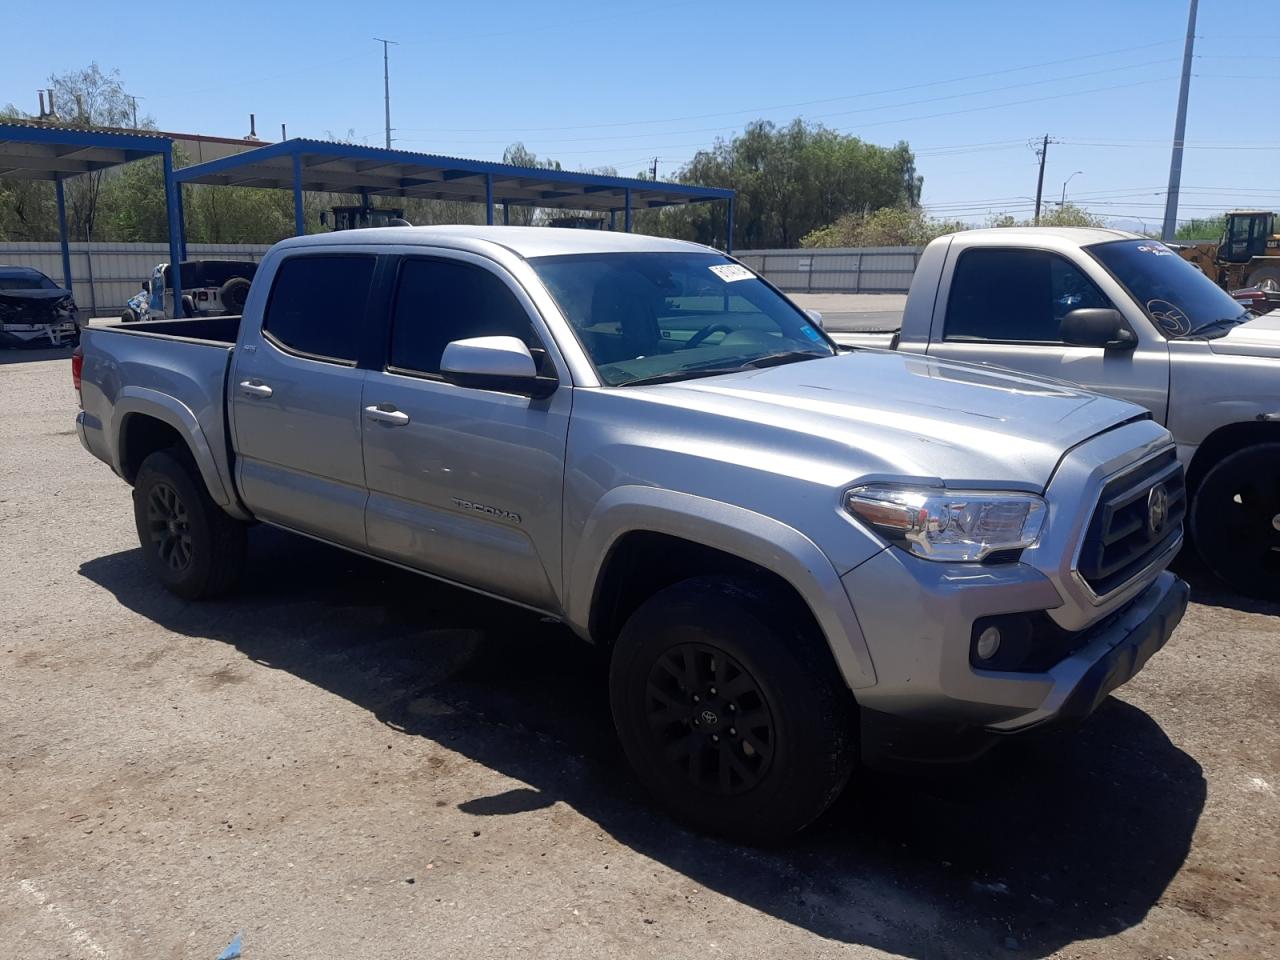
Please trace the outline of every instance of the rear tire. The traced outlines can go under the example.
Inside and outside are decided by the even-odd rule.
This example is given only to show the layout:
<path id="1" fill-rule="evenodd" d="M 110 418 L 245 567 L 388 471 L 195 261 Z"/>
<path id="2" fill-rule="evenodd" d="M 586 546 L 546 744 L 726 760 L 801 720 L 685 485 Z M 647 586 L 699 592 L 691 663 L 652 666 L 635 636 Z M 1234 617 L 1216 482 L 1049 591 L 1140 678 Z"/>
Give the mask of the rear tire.
<path id="1" fill-rule="evenodd" d="M 787 838 L 809 824 L 835 800 L 849 779 L 856 753 L 856 707 L 808 613 L 776 591 L 742 579 L 705 576 L 666 587 L 640 605 L 624 625 L 611 656 L 610 689 L 614 720 L 625 754 L 644 785 L 673 815 L 700 830 L 753 841 Z"/>
<path id="2" fill-rule="evenodd" d="M 235 315 L 242 314 L 251 285 L 250 281 L 243 277 L 231 277 L 220 287 L 219 294 L 224 313 L 228 315 Z"/>
<path id="3" fill-rule="evenodd" d="M 138 313 L 132 308 L 125 308 L 122 312 L 120 317 L 121 323 L 129 323 L 136 322 L 140 319 Z"/>
<path id="4" fill-rule="evenodd" d="M 1237 451 L 1226 457 L 1206 474 L 1195 493 L 1191 508 L 1190 523 L 1197 551 L 1213 573 L 1236 592 L 1263 599 L 1280 600 L 1280 443 L 1263 443 Z"/>
<path id="5" fill-rule="evenodd" d="M 185 450 L 173 449 L 150 453 L 138 470 L 133 493 L 135 523 L 147 566 L 169 591 L 186 599 L 206 599 L 226 593 L 239 579 L 246 551 L 246 525 L 226 514 L 210 497 L 196 467 Z"/>

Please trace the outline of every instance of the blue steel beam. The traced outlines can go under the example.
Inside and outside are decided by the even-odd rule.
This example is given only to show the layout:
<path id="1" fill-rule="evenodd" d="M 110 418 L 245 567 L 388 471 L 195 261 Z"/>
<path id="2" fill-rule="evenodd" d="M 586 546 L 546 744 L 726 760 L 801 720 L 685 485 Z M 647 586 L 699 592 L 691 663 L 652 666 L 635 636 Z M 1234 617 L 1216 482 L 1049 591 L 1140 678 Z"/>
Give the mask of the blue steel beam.
<path id="1" fill-rule="evenodd" d="M 733 197 L 728 197 L 727 226 L 726 253 L 732 254 L 733 250 L 734 218 L 734 212 L 735 202 Z"/>
<path id="2" fill-rule="evenodd" d="M 166 208 L 172 281 L 174 286 L 174 298 L 175 314 L 182 316 L 182 285 L 180 273 L 180 263 L 182 259 L 184 241 L 182 235 L 179 192 L 181 187 L 173 178 L 172 143 L 162 155 L 166 201 Z"/>
<path id="3" fill-rule="evenodd" d="M 64 287 L 72 293 L 72 280 L 69 245 L 66 217 L 65 198 L 63 180 L 60 175 L 55 181 L 55 190 L 60 244 L 64 277 Z"/>
<path id="4" fill-rule="evenodd" d="M 303 206 L 302 179 L 302 165 L 301 154 L 295 153 L 293 157 L 293 189 L 295 224 L 295 236 L 302 236 L 305 232 L 305 226 Z"/>
<path id="5" fill-rule="evenodd" d="M 630 233 L 632 230 L 632 194 L 630 188 L 626 188 L 624 192 L 624 231 Z"/>
<path id="6" fill-rule="evenodd" d="M 493 178 L 492 174 L 486 174 L 485 181 L 486 224 L 493 225 L 494 216 L 493 213 Z"/>

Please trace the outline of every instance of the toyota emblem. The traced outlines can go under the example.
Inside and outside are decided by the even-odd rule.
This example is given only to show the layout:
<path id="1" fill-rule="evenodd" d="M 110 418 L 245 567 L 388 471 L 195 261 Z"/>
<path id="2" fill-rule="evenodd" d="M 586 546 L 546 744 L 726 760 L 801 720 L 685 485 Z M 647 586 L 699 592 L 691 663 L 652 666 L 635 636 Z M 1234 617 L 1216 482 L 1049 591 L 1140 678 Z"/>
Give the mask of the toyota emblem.
<path id="1" fill-rule="evenodd" d="M 1167 521 L 1168 511 L 1168 493 L 1166 487 L 1162 484 L 1158 484 L 1149 491 L 1147 506 L 1147 524 L 1150 535 L 1154 537 L 1160 535 Z"/>

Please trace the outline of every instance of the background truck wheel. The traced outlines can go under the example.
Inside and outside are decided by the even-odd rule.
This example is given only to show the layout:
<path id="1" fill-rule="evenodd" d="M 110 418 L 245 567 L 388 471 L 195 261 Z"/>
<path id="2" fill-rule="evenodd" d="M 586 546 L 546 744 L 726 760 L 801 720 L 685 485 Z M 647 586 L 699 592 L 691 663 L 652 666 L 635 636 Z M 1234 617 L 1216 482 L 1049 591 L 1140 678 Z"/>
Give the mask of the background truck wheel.
<path id="1" fill-rule="evenodd" d="M 1280 443 L 1264 443 L 1240 450 L 1226 457 L 1206 474 L 1194 496 L 1190 519 L 1197 551 L 1214 574 L 1238 592 L 1263 599 L 1280 599 Z"/>
<path id="2" fill-rule="evenodd" d="M 152 453 L 140 465 L 133 492 L 135 523 L 148 568 L 172 593 L 187 599 L 209 598 L 226 592 L 236 583 L 242 569 L 246 546 L 245 525 L 226 514 L 209 496 L 203 480 L 186 452 L 173 449 Z"/>
<path id="3" fill-rule="evenodd" d="M 229 315 L 242 314 L 251 284 L 248 279 L 241 277 L 232 277 L 223 284 L 219 291 L 221 302 L 225 312 Z"/>
<path id="4" fill-rule="evenodd" d="M 132 308 L 127 307 L 122 311 L 120 319 L 124 323 L 138 322 L 139 318 L 138 313 Z"/>
<path id="5" fill-rule="evenodd" d="M 1269 266 L 1256 269 L 1250 273 L 1246 281 L 1246 286 L 1253 286 L 1260 285 L 1269 280 L 1280 286 L 1280 267 L 1271 267 Z"/>
<path id="6" fill-rule="evenodd" d="M 768 588 L 726 576 L 691 579 L 663 589 L 644 602 L 624 625 L 611 657 L 610 690 L 614 721 L 627 758 L 648 790 L 680 819 L 701 830 L 749 840 L 768 840 L 792 835 L 820 815 L 839 794 L 849 777 L 855 757 L 856 708 L 809 616 Z"/>

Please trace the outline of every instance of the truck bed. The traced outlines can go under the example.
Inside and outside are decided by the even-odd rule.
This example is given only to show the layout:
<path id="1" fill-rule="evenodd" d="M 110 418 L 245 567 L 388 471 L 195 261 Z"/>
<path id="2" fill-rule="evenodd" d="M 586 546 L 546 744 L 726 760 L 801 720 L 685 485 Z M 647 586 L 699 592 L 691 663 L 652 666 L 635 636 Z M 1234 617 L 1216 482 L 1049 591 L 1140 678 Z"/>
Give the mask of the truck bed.
<path id="1" fill-rule="evenodd" d="M 147 321 L 126 324 L 122 323 L 91 327 L 96 330 L 148 335 L 229 346 L 236 342 L 241 319 L 240 315 L 186 319 Z"/>
<path id="2" fill-rule="evenodd" d="M 83 375 L 81 396 L 83 407 L 78 423 L 85 446 L 120 472 L 128 472 L 114 439 L 126 437 L 129 418 L 137 415 L 153 418 L 171 426 L 195 451 L 215 502 L 230 503 L 232 487 L 226 429 L 226 380 L 241 317 L 224 317 L 158 321 L 86 327 L 82 332 Z"/>

